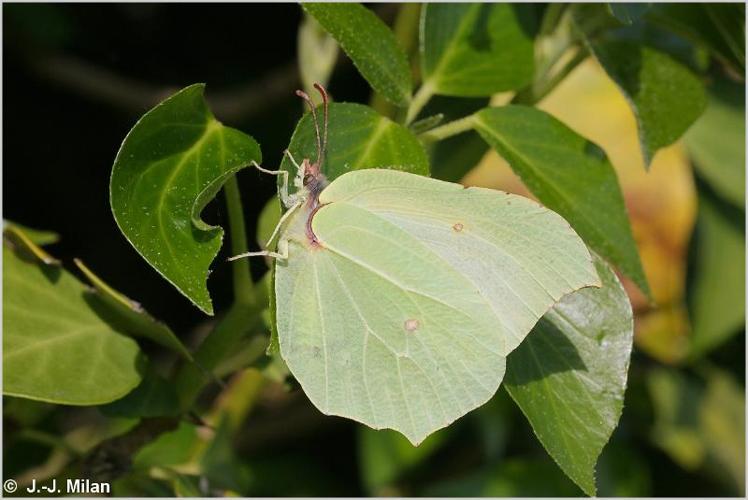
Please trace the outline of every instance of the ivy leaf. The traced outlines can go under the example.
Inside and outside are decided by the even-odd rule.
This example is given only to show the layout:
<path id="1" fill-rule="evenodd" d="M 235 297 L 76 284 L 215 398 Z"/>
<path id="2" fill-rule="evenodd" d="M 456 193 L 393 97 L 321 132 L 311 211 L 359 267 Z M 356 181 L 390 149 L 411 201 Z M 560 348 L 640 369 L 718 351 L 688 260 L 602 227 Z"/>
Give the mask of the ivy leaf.
<path id="1" fill-rule="evenodd" d="M 718 192 L 734 205 L 742 208 L 745 204 L 745 167 L 746 163 L 745 148 L 745 106 L 744 85 L 733 84 L 726 81 L 718 81 L 714 88 L 710 90 L 708 107 L 704 113 L 694 124 L 685 135 L 685 144 L 693 160 L 696 171 Z"/>
<path id="2" fill-rule="evenodd" d="M 410 101 L 412 89 L 411 72 L 405 53 L 392 32 L 383 21 L 368 9 L 357 3 L 304 3 L 303 8 L 329 33 L 334 37 L 362 75 L 376 91 L 393 103 L 399 106 L 406 106 Z"/>
<path id="3" fill-rule="evenodd" d="M 706 108 L 706 98 L 703 84 L 688 68 L 660 51 L 634 42 L 619 40 L 610 40 L 590 43 L 590 48 L 607 73 L 619 87 L 628 101 L 637 119 L 640 146 L 646 168 L 648 168 L 657 150 L 669 145 L 681 137 Z"/>
<path id="4" fill-rule="evenodd" d="M 422 145 L 410 130 L 380 115 L 367 106 L 350 103 L 331 103 L 329 109 L 329 138 L 327 154 L 322 169 L 330 182 L 345 172 L 366 168 L 389 168 L 424 175 L 429 175 L 429 166 L 427 157 Z M 311 114 L 307 113 L 298 123 L 288 148 L 299 164 L 305 158 L 316 160 L 316 137 Z M 295 170 L 288 158 L 284 157 L 281 167 L 295 175 Z"/>
<path id="5" fill-rule="evenodd" d="M 535 108 L 520 106 L 486 108 L 475 115 L 475 127 L 481 135 L 509 164 L 541 202 L 564 217 L 592 249 L 618 267 L 635 282 L 644 293 L 650 293 L 631 231 L 620 187 L 614 170 L 603 151 L 595 144 L 580 136 L 550 115 Z"/>
<path id="6" fill-rule="evenodd" d="M 497 92 L 521 88 L 531 82 L 534 71 L 533 29 L 527 27 L 533 23 L 525 6 L 505 4 L 436 3 L 423 5 L 421 23 L 421 58 L 424 87 L 434 94 L 468 97 L 489 96 Z"/>
<path id="7" fill-rule="evenodd" d="M 87 288 L 61 267 L 44 264 L 22 249 L 12 250 L 7 243 L 3 245 L 3 394 L 61 404 L 78 405 L 96 405 L 119 399 L 140 383 L 144 360 L 136 343 L 116 330 L 100 316 L 101 303 L 87 292 Z"/>
<path id="8" fill-rule="evenodd" d="M 299 28 L 297 45 L 299 72 L 303 87 L 308 94 L 314 93 L 314 83 L 326 86 L 333 71 L 339 52 L 338 45 L 334 38 L 325 32 L 312 16 L 305 15 Z"/>
<path id="9" fill-rule="evenodd" d="M 214 314 L 206 284 L 210 265 L 222 243 L 223 229 L 209 225 L 200 219 L 201 210 L 216 194 L 225 181 L 253 160 L 260 162 L 262 153 L 254 139 L 234 129 L 224 126 L 214 118 L 203 98 L 204 84 L 195 84 L 178 92 L 145 114 L 127 135 L 115 160 L 110 183 L 110 200 L 114 217 L 121 231 L 135 248 L 156 270 L 199 308 L 208 314 Z"/>
<path id="10" fill-rule="evenodd" d="M 530 422 L 539 440 L 565 473 L 589 495 L 595 495 L 594 466 L 603 448 L 616 426 L 621 414 L 633 339 L 632 310 L 625 291 L 610 267 L 598 258 L 595 266 L 603 284 L 599 289 L 584 289 L 566 297 L 543 316 L 524 342 L 508 358 L 505 386 Z"/>
<path id="11" fill-rule="evenodd" d="M 36 245 L 43 246 L 58 242 L 61 239 L 57 233 L 50 231 L 34 229 L 25 226 L 8 220 L 3 220 L 3 232 L 11 230 L 17 233 L 23 234 L 26 238 Z"/>
<path id="12" fill-rule="evenodd" d="M 109 322 L 121 325 L 122 329 L 133 336 L 147 338 L 178 353 L 187 360 L 192 361 L 192 355 L 169 327 L 153 318 L 140 304 L 130 299 L 112 288 L 97 276 L 79 259 L 74 259 L 75 264 L 86 277 L 93 286 L 99 298 L 107 307 L 106 316 Z"/>

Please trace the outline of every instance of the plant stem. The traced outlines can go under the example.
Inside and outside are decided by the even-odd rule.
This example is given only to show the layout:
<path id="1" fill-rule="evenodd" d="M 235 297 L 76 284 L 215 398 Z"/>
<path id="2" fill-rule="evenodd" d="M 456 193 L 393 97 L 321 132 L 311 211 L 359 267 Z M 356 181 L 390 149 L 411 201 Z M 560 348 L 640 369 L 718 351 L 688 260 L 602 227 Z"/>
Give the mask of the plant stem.
<path id="1" fill-rule="evenodd" d="M 445 139 L 458 134 L 466 132 L 473 128 L 475 118 L 473 114 L 469 116 L 453 121 L 425 132 L 418 136 L 422 141 L 427 143 Z"/>
<path id="2" fill-rule="evenodd" d="M 195 362 L 183 365 L 176 375 L 177 392 L 180 398 L 180 406 L 184 411 L 191 407 L 205 384 L 210 379 L 212 370 L 231 352 L 241 337 L 252 330 L 258 322 L 261 308 L 258 304 L 250 274 L 248 259 L 240 259 L 232 262 L 234 302 L 226 314 L 205 339 L 194 355 Z M 232 253 L 236 255 L 247 251 L 247 239 L 241 199 L 237 181 L 235 176 L 228 180 L 224 186 L 229 222 L 229 227 Z"/>
<path id="3" fill-rule="evenodd" d="M 429 82 L 425 82 L 416 93 L 408 109 L 406 117 L 405 124 L 408 125 L 413 122 L 423 108 L 433 96 L 433 89 Z"/>
<path id="4" fill-rule="evenodd" d="M 236 176 L 232 176 L 224 185 L 224 191 L 228 214 L 231 249 L 233 256 L 248 252 L 244 215 L 238 184 Z M 248 259 L 239 259 L 232 262 L 234 301 L 250 304 L 255 304 L 255 297 L 254 286 L 251 277 Z"/>
<path id="5" fill-rule="evenodd" d="M 510 103 L 514 104 L 534 105 L 543 99 L 577 67 L 582 62 L 587 58 L 589 54 L 586 48 L 580 47 L 575 55 L 560 69 L 549 77 L 546 73 L 545 77 L 533 85 L 516 94 Z"/>

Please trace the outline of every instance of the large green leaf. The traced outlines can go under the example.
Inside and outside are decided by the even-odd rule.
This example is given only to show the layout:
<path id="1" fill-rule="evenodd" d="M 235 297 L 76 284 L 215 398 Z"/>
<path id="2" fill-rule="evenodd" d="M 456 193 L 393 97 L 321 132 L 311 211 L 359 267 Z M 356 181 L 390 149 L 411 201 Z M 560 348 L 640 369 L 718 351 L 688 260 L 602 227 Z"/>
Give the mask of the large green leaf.
<path id="1" fill-rule="evenodd" d="M 631 41 L 611 40 L 590 43 L 591 50 L 608 74 L 622 91 L 636 116 L 641 149 L 645 165 L 649 166 L 657 150 L 669 145 L 676 141 L 702 113 L 706 104 L 706 99 L 703 84 L 689 69 L 669 56 L 655 49 Z"/>
<path id="2" fill-rule="evenodd" d="M 209 225 L 200 219 L 200 213 L 228 178 L 253 160 L 261 161 L 259 146 L 252 138 L 236 130 L 224 126 L 213 117 L 203 98 L 204 84 L 195 84 L 180 91 L 157 106 L 143 116 L 126 137 L 114 162 L 110 185 L 110 200 L 113 213 L 120 230 L 140 254 L 165 278 L 204 312 L 212 314 L 213 308 L 206 284 L 210 265 L 222 243 L 223 229 Z"/>
<path id="3" fill-rule="evenodd" d="M 567 475 L 589 495 L 595 495 L 594 468 L 600 453 L 617 425 L 621 414 L 633 339 L 632 310 L 625 291 L 612 270 L 600 258 L 595 264 L 603 286 L 598 289 L 584 289 L 568 296 L 543 316 L 526 340 L 508 358 L 505 386 L 527 417 L 542 444 Z"/>
<path id="4" fill-rule="evenodd" d="M 718 81 L 709 93 L 709 102 L 705 112 L 688 131 L 684 139 L 697 171 L 714 189 L 736 206 L 743 207 L 745 203 L 745 168 L 746 163 L 745 148 L 745 86 L 724 81 Z"/>
<path id="5" fill-rule="evenodd" d="M 733 221 L 713 200 L 706 196 L 701 196 L 694 248 L 695 256 L 694 276 L 690 296 L 692 328 L 690 351 L 692 357 L 699 356 L 716 347 L 745 328 L 745 248 L 744 213 L 737 210 Z"/>
<path id="6" fill-rule="evenodd" d="M 396 105 L 405 106 L 410 101 L 412 88 L 410 68 L 405 54 L 391 30 L 374 13 L 357 3 L 303 3 L 304 9 L 315 18 L 323 28 L 335 38 L 362 75 L 376 91 Z"/>
<path id="7" fill-rule="evenodd" d="M 587 244 L 633 279 L 643 292 L 650 293 L 631 231 L 622 195 L 615 172 L 603 151 L 596 145 L 573 131 L 550 115 L 537 109 L 523 106 L 506 106 L 498 108 L 488 108 L 475 115 L 475 128 L 492 147 L 506 159 L 528 188 L 547 206 L 566 218 Z"/>
<path id="8" fill-rule="evenodd" d="M 347 171 L 368 168 L 390 168 L 423 175 L 429 175 L 428 159 L 422 145 L 410 130 L 380 115 L 367 106 L 350 103 L 331 103 L 329 109 L 329 139 L 327 155 L 321 169 L 330 182 Z M 308 112 L 298 123 L 288 148 L 299 164 L 305 158 L 316 161 L 316 136 L 311 116 Z M 284 158 L 281 168 L 296 174 L 288 158 Z"/>
<path id="9" fill-rule="evenodd" d="M 455 3 L 424 4 L 421 21 L 421 56 L 423 84 L 431 93 L 455 96 L 489 96 L 497 92 L 521 88 L 532 81 L 534 69 L 532 22 L 525 6 L 505 4 Z"/>
<path id="10" fill-rule="evenodd" d="M 96 405 L 118 399 L 133 389 L 140 382 L 143 359 L 135 342 L 117 331 L 99 315 L 103 304 L 87 288 L 62 268 L 41 263 L 30 255 L 15 251 L 3 244 L 3 394 L 62 404 L 79 405 Z"/>

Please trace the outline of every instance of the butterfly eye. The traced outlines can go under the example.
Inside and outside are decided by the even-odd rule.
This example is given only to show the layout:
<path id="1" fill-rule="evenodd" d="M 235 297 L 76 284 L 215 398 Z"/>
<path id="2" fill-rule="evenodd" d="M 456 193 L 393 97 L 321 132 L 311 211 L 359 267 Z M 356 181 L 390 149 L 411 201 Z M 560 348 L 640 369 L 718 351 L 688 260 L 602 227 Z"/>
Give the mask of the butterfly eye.
<path id="1" fill-rule="evenodd" d="M 303 183 L 305 186 L 307 185 L 313 180 L 314 176 L 312 174 L 306 173 L 308 174 L 305 174 L 303 179 Z"/>

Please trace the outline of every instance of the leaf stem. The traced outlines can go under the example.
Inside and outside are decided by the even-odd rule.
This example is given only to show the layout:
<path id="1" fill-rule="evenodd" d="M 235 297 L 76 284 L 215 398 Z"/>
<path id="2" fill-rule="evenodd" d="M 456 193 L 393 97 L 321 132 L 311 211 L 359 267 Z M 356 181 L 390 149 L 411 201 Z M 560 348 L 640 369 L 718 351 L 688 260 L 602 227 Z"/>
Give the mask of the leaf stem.
<path id="1" fill-rule="evenodd" d="M 418 136 L 423 142 L 428 143 L 445 139 L 458 134 L 466 132 L 473 128 L 475 119 L 475 115 L 469 115 L 465 117 L 457 120 L 455 120 L 441 126 L 434 128 L 423 133 Z"/>
<path id="2" fill-rule="evenodd" d="M 423 108 L 434 95 L 434 90 L 431 84 L 427 80 L 419 89 L 414 96 L 408 109 L 405 122 L 405 126 L 413 122 Z"/>
<path id="3" fill-rule="evenodd" d="M 213 370 L 231 351 L 242 337 L 252 330 L 258 322 L 261 308 L 258 304 L 253 282 L 251 278 L 248 259 L 239 259 L 232 262 L 234 302 L 226 314 L 205 339 L 194 355 L 195 363 L 183 364 L 176 376 L 177 392 L 180 398 L 180 405 L 183 410 L 189 410 L 203 387 L 210 379 Z M 247 252 L 247 238 L 240 194 L 237 178 L 233 176 L 223 185 L 228 213 L 231 250 L 234 255 Z"/>
<path id="4" fill-rule="evenodd" d="M 224 185 L 224 192 L 227 206 L 230 238 L 232 256 L 248 252 L 244 215 L 238 183 L 236 176 L 232 176 Z M 232 262 L 234 298 L 235 302 L 255 304 L 255 297 L 254 286 L 251 277 L 248 259 L 239 259 Z"/>

